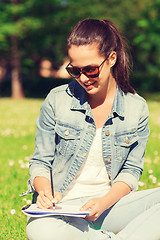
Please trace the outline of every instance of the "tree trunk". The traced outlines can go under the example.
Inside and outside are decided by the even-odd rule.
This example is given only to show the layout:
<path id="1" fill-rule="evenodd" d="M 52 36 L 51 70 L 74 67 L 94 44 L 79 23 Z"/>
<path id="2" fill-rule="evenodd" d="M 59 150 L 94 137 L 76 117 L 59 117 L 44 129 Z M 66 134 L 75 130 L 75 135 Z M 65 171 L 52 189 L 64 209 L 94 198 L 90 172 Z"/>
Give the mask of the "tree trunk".
<path id="1" fill-rule="evenodd" d="M 11 36 L 11 44 L 12 42 L 11 51 L 11 62 L 12 66 L 11 77 L 11 92 L 12 98 L 20 99 L 24 97 L 23 89 L 21 80 L 20 75 L 20 70 L 21 62 L 19 53 L 18 44 L 18 37 L 16 36 Z"/>

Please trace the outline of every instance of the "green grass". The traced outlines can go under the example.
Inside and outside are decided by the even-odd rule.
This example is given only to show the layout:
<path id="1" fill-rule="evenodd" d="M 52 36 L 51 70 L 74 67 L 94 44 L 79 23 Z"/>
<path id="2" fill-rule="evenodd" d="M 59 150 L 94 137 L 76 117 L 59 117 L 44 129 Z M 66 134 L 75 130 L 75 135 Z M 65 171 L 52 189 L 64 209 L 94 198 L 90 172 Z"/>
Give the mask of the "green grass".
<path id="1" fill-rule="evenodd" d="M 148 95 L 151 97 L 147 97 L 147 101 L 150 113 L 149 125 L 150 129 L 150 136 L 148 141 L 147 146 L 145 157 L 144 170 L 140 181 L 145 184 L 144 185 L 144 186 L 139 188 L 142 189 L 151 188 L 155 187 L 160 186 L 160 177 L 159 173 L 160 169 L 160 95 L 157 94 L 153 95 Z"/>
<path id="2" fill-rule="evenodd" d="M 43 100 L 39 99 L 26 99 L 18 101 L 2 98 L 0 101 L 0 239 L 11 240 L 25 240 L 26 238 L 25 230 L 27 221 L 26 216 L 21 213 L 21 207 L 26 204 L 26 200 L 31 200 L 31 196 L 23 197 L 18 197 L 22 192 L 27 189 L 27 180 L 29 176 L 28 169 L 28 162 L 34 150 L 34 142 L 36 126 L 35 123 L 36 119 L 39 114 L 40 107 Z M 151 133 L 147 147 L 145 158 L 145 169 L 142 176 L 140 189 L 145 189 L 159 186 L 160 182 L 159 172 L 160 166 L 160 148 L 159 150 L 160 142 L 160 94 L 155 95 L 146 95 L 150 113 L 150 124 Z M 11 214 L 11 209 L 15 209 L 15 214 Z"/>
<path id="3" fill-rule="evenodd" d="M 28 169 L 28 161 L 33 152 L 34 148 L 35 128 L 36 130 L 35 123 L 36 119 L 39 113 L 40 106 L 43 100 L 27 99 L 20 101 L 14 101 L 10 99 L 0 99 L 0 222 L 0 239 L 10 240 L 15 239 L 13 240 L 22 239 L 22 240 L 26 239 L 25 229 L 26 221 L 26 217 L 21 212 L 21 207 L 26 204 L 26 202 L 23 197 L 18 197 L 22 192 L 27 189 Z M 11 214 L 11 209 L 15 209 L 15 214 Z M 25 197 L 30 201 L 31 196 Z"/>

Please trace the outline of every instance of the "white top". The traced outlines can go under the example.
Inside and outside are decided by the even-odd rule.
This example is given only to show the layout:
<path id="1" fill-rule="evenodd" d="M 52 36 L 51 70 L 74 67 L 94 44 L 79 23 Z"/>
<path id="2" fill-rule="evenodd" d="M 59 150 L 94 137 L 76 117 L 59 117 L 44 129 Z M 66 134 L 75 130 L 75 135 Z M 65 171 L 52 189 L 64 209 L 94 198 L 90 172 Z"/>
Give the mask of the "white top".
<path id="1" fill-rule="evenodd" d="M 87 158 L 73 182 L 68 188 L 64 194 L 63 197 L 62 201 L 88 196 L 96 195 L 100 195 L 100 194 L 104 195 L 110 190 L 110 186 L 109 179 L 106 168 L 104 162 L 102 153 L 102 149 L 101 128 L 100 128 L 96 130 L 96 134 L 95 136 L 91 147 Z"/>

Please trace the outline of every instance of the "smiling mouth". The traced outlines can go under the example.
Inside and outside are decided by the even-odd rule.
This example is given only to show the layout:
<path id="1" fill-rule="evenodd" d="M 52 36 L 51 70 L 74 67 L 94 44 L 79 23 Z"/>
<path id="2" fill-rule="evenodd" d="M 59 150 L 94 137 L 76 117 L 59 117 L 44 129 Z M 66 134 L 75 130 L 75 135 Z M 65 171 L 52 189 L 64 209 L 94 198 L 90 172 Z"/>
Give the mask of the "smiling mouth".
<path id="1" fill-rule="evenodd" d="M 95 82 L 93 82 L 88 84 L 84 83 L 84 86 L 88 87 L 94 85 Z"/>

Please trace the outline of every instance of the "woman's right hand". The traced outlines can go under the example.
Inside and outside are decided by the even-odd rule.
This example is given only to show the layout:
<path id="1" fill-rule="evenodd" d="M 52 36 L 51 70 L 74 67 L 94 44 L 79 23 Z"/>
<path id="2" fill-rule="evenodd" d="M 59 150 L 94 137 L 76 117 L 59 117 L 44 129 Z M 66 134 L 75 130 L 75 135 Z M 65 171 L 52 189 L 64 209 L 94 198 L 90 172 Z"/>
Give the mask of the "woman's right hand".
<path id="1" fill-rule="evenodd" d="M 36 190 L 39 194 L 37 198 L 37 202 L 36 203 L 39 208 L 49 208 L 53 207 L 53 203 L 57 203 L 61 200 L 62 196 L 60 192 L 55 192 L 54 195 L 54 199 L 52 195 L 52 194 L 50 181 L 45 177 L 37 176 L 34 180 L 34 186 Z"/>
<path id="2" fill-rule="evenodd" d="M 48 208 L 52 208 L 53 207 L 53 203 L 55 203 L 55 204 L 59 202 L 60 201 L 62 197 L 60 192 L 56 192 L 55 191 L 54 198 L 53 198 L 51 191 L 47 190 L 41 190 L 39 193 L 38 198 L 37 196 L 37 201 L 36 203 L 38 207 L 43 209 L 46 208 L 44 209 Z"/>

